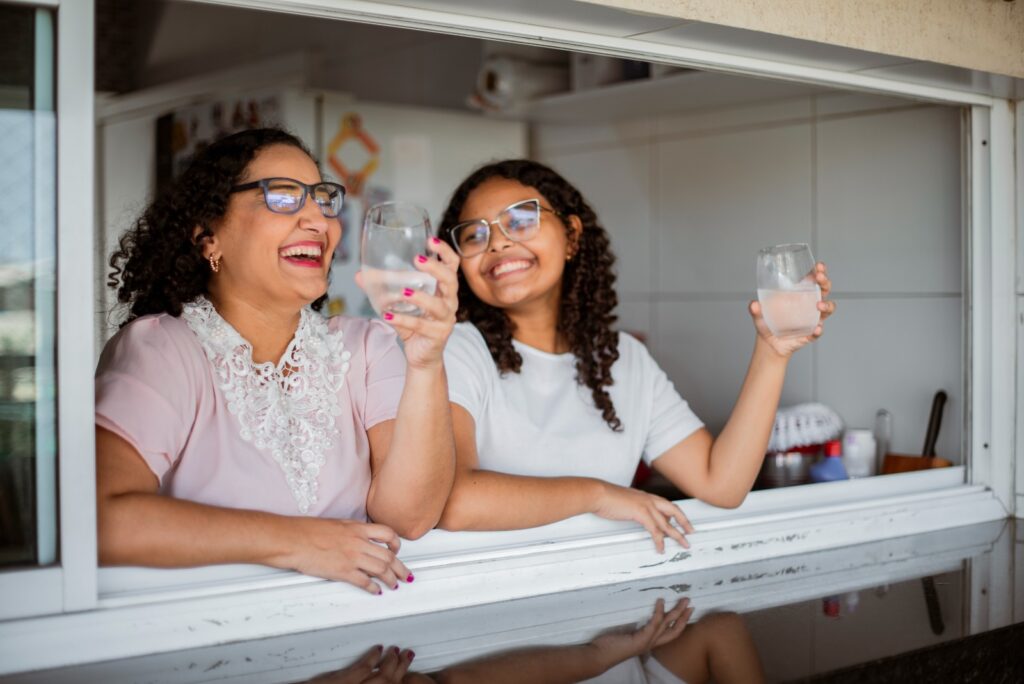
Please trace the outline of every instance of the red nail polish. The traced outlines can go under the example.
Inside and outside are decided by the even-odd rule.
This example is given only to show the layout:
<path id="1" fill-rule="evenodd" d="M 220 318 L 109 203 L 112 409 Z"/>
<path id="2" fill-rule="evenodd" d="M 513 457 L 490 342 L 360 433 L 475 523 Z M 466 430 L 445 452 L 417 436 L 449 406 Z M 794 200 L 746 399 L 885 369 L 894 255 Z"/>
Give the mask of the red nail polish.
<path id="1" fill-rule="evenodd" d="M 396 590 L 399 589 L 400 584 L 396 582 L 396 583 L 392 588 L 392 590 Z"/>
<path id="2" fill-rule="evenodd" d="M 432 243 L 436 245 L 440 244 L 441 240 L 440 239 L 436 237 L 432 237 L 431 240 Z"/>
<path id="3" fill-rule="evenodd" d="M 426 263 L 428 258 L 423 255 L 418 255 L 416 260 L 420 263 Z"/>
<path id="4" fill-rule="evenodd" d="M 411 572 L 406 579 L 407 583 L 410 583 L 414 581 L 414 576 Z"/>
<path id="5" fill-rule="evenodd" d="M 394 316 L 391 312 L 386 312 L 383 314 L 383 318 L 388 321 L 389 321 L 393 320 Z"/>
<path id="6" fill-rule="evenodd" d="M 381 645 L 377 645 L 373 648 L 379 653 L 377 654 L 383 653 L 383 646 Z"/>
<path id="7" fill-rule="evenodd" d="M 396 646 L 392 648 L 394 649 L 393 650 L 396 655 L 399 655 L 400 653 L 400 648 Z"/>
<path id="8" fill-rule="evenodd" d="M 405 288 L 403 291 L 403 295 L 406 297 L 410 297 L 414 294 L 414 290 L 410 288 Z"/>
<path id="9" fill-rule="evenodd" d="M 412 662 L 415 657 L 415 653 L 412 651 L 408 651 L 407 656 L 409 661 Z"/>

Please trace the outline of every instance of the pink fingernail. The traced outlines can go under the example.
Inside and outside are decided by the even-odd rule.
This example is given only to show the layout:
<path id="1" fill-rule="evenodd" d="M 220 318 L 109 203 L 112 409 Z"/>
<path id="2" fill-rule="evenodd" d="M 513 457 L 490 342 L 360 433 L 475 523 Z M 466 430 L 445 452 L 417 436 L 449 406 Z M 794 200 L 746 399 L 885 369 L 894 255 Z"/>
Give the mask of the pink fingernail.
<path id="1" fill-rule="evenodd" d="M 436 237 L 432 237 L 431 240 L 432 244 L 438 245 L 441 241 L 440 239 Z"/>
<path id="2" fill-rule="evenodd" d="M 396 583 L 392 588 L 392 590 L 398 590 L 400 585 L 396 581 Z"/>
<path id="3" fill-rule="evenodd" d="M 414 581 L 414 576 L 411 572 L 406 579 L 407 583 L 410 583 Z"/>
<path id="4" fill-rule="evenodd" d="M 417 255 L 417 261 L 420 263 L 426 263 L 428 258 L 422 255 Z"/>
<path id="5" fill-rule="evenodd" d="M 394 316 L 391 312 L 386 312 L 383 314 L 383 318 L 388 321 L 389 321 L 393 320 Z"/>
<path id="6" fill-rule="evenodd" d="M 406 297 L 410 297 L 414 294 L 414 290 L 410 288 L 405 288 L 403 291 L 403 295 Z"/>

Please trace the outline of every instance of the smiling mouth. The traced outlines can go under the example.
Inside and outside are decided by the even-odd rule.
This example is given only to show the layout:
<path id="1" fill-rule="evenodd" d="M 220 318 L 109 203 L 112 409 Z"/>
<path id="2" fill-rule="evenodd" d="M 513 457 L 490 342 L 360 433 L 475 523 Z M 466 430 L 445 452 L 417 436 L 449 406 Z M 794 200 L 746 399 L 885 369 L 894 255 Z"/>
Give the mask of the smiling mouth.
<path id="1" fill-rule="evenodd" d="M 280 257 L 286 261 L 294 265 L 308 267 L 320 267 L 323 262 L 323 257 L 324 249 L 322 245 L 307 243 L 308 244 L 292 245 L 279 250 Z"/>
<path id="2" fill-rule="evenodd" d="M 529 269 L 534 263 L 530 260 L 519 259 L 501 262 L 489 270 L 488 275 L 493 279 L 499 279 L 505 276 L 523 271 Z"/>

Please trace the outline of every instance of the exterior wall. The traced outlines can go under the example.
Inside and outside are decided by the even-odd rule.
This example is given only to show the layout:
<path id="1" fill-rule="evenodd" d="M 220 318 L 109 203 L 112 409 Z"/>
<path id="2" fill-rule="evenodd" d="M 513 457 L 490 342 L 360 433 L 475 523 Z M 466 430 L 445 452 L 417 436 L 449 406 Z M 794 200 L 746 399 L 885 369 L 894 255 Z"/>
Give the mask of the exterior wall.
<path id="1" fill-rule="evenodd" d="M 582 0 L 595 4 L 638 12 L 712 23 L 886 54 L 1024 78 L 1024 2 L 1008 2 L 1001 0 L 939 0 L 935 3 L 916 0 L 864 0 L 857 2 L 805 0 L 614 0 Z"/>

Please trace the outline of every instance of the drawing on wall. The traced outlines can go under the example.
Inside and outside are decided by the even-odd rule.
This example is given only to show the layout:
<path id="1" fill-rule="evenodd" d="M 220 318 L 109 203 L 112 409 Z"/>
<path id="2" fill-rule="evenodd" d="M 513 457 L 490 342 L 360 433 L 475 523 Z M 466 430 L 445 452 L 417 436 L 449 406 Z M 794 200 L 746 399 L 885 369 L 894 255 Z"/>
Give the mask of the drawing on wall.
<path id="1" fill-rule="evenodd" d="M 327 163 L 339 182 L 346 187 L 346 200 L 341 216 L 342 236 L 334 255 L 334 264 L 340 267 L 352 263 L 346 272 L 358 267 L 357 261 L 361 228 L 367 209 L 376 204 L 391 200 L 392 193 L 389 187 L 370 183 L 371 179 L 381 166 L 381 146 L 375 137 L 364 126 L 362 116 L 353 112 L 346 112 L 340 117 L 337 131 L 325 149 Z M 332 315 L 346 312 L 350 304 L 342 294 L 336 294 L 328 301 L 328 312 Z M 367 307 L 366 301 L 359 309 L 360 316 L 373 313 Z"/>
<path id="2" fill-rule="evenodd" d="M 194 154 L 220 138 L 245 129 L 281 125 L 281 105 L 279 95 L 241 97 L 207 102 L 180 108 L 157 119 L 157 185 L 160 190 L 171 180 L 181 174 L 190 162 Z"/>

